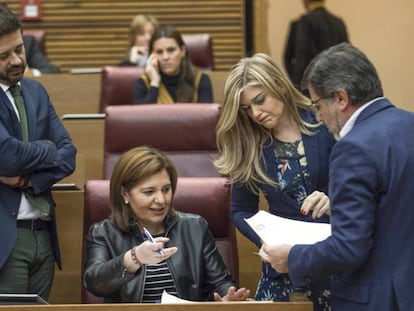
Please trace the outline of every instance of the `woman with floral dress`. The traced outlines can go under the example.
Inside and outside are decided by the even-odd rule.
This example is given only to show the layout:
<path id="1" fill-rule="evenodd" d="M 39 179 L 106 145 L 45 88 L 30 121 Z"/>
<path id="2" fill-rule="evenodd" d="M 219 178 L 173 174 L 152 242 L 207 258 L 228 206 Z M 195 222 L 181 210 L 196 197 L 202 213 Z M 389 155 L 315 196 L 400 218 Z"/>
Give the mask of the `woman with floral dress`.
<path id="1" fill-rule="evenodd" d="M 231 198 L 232 220 L 240 232 L 260 248 L 261 244 L 260 238 L 248 225 L 244 219 L 252 216 L 259 210 L 259 195 L 263 194 L 269 206 L 269 212 L 279 216 L 302 221 L 329 222 L 329 199 L 327 195 L 329 168 L 329 156 L 335 139 L 327 130 L 325 126 L 316 120 L 314 106 L 318 103 L 313 103 L 295 88 L 278 64 L 268 55 L 260 53 L 240 60 L 232 69 L 226 80 L 224 94 L 224 101 L 217 127 L 217 140 L 220 156 L 214 163 L 221 173 L 228 176 L 231 184 Z M 263 263 L 262 274 L 258 284 L 256 300 L 289 301 L 294 296 L 300 295 L 310 298 L 314 304 L 314 310 L 330 310 L 329 292 L 329 280 L 313 280 L 307 288 L 293 288 L 287 274 L 279 274 L 267 263 Z"/>

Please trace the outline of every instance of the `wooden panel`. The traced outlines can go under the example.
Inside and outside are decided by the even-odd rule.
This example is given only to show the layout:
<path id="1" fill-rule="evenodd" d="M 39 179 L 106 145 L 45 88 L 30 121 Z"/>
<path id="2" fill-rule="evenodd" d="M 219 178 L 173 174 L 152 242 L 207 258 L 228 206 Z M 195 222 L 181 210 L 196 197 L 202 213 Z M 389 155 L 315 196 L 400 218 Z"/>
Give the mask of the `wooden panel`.
<path id="1" fill-rule="evenodd" d="M 213 46 L 216 70 L 227 70 L 244 55 L 244 0 L 183 0 L 179 1 L 161 0 L 157 1 L 149 0 L 142 1 L 130 0 L 117 1 L 81 0 L 62 1 L 58 0 L 44 0 L 43 5 L 43 20 L 39 22 L 25 22 L 24 27 L 28 29 L 43 29 L 46 33 L 46 49 L 49 59 L 60 67 L 64 73 L 72 69 L 90 67 L 102 67 L 106 65 L 115 65 L 126 56 L 130 22 L 135 15 L 140 13 L 153 14 L 162 23 L 174 24 L 183 33 L 210 33 L 213 39 Z M 19 15 L 20 9 L 20 0 L 12 0 L 7 2 L 11 9 Z"/>
<path id="2" fill-rule="evenodd" d="M 161 304 L 88 304 L 52 305 L 30 306 L 0 306 L 0 310 L 26 311 L 30 309 L 34 311 L 120 311 L 118 310 L 127 311 L 231 311 L 235 310 L 242 311 L 310 311 L 313 309 L 311 303 L 307 302 L 274 302 L 276 303 L 262 302 L 206 302 L 202 303 Z"/>
<path id="3" fill-rule="evenodd" d="M 49 299 L 50 303 L 80 303 L 80 298 L 81 292 L 80 288 L 81 280 L 81 250 L 83 238 L 82 234 L 83 230 L 83 200 L 84 198 L 83 191 L 53 191 L 53 196 L 57 206 L 56 211 L 58 233 L 62 259 L 62 271 L 55 267 L 55 275 L 53 284 L 51 294 Z"/>
<path id="4" fill-rule="evenodd" d="M 52 103 L 55 108 L 57 115 L 61 117 L 65 114 L 88 113 L 99 113 L 99 100 L 101 76 L 100 74 L 83 74 L 79 75 L 65 74 L 45 74 L 38 77 L 32 77 L 41 83 L 46 89 Z"/>

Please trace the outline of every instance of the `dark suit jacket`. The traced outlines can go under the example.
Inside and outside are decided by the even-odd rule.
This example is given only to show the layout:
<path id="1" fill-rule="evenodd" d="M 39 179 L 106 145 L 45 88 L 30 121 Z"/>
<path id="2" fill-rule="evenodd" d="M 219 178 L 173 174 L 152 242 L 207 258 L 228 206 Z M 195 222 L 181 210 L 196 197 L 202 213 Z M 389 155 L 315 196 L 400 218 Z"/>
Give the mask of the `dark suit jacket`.
<path id="1" fill-rule="evenodd" d="M 311 11 L 307 14 L 301 17 L 297 25 L 297 32 L 295 42 L 295 47 L 294 58 L 296 61 L 293 71 L 293 81 L 296 86 L 300 86 L 301 81 L 305 70 L 310 61 L 320 52 L 334 45 L 344 42 L 348 42 L 348 36 L 344 22 L 339 18 L 331 14 L 322 6 Z"/>
<path id="2" fill-rule="evenodd" d="M 75 168 L 75 162 L 76 150 L 67 132 L 56 114 L 45 89 L 35 80 L 25 78 L 21 80 L 22 93 L 25 103 L 28 120 L 29 142 L 22 142 L 22 133 L 18 119 L 11 103 L 4 92 L 0 88 L 0 176 L 16 176 L 29 175 L 33 187 L 27 189 L 34 194 L 41 196 L 49 202 L 52 207 L 51 212 L 52 221 L 51 232 L 55 257 L 59 267 L 61 264 L 55 222 L 55 206 L 50 189 L 52 185 L 73 172 Z M 20 188 L 12 188 L 7 185 L 0 183 L 0 269 L 8 257 L 16 239 L 16 220 L 22 192 Z"/>
<path id="3" fill-rule="evenodd" d="M 308 279 L 331 275 L 332 310 L 341 311 L 351 311 L 374 310 L 379 311 L 402 310 L 413 310 L 414 302 L 413 290 L 414 286 L 414 244 L 412 240 L 414 233 L 413 219 L 414 185 L 414 145 L 411 140 L 414 129 L 414 114 L 396 108 L 386 99 L 379 99 L 366 108 L 358 117 L 352 130 L 335 144 L 331 156 L 329 187 L 331 211 L 332 236 L 316 245 L 297 245 L 292 248 L 289 257 L 289 273 L 294 286 L 304 285 Z"/>
<path id="4" fill-rule="evenodd" d="M 284 63 L 286 71 L 291 79 L 293 78 L 294 68 L 296 64 L 296 61 L 294 53 L 295 53 L 295 43 L 297 32 L 297 30 L 298 20 L 295 20 L 291 22 L 285 47 L 284 53 L 283 58 L 284 56 Z"/>
<path id="5" fill-rule="evenodd" d="M 41 50 L 38 45 L 34 36 L 28 35 L 23 35 L 24 47 L 25 47 L 27 64 L 29 68 L 34 68 L 38 69 L 42 73 L 59 73 L 60 71 L 58 67 L 54 65 L 49 62 L 46 56 Z"/>

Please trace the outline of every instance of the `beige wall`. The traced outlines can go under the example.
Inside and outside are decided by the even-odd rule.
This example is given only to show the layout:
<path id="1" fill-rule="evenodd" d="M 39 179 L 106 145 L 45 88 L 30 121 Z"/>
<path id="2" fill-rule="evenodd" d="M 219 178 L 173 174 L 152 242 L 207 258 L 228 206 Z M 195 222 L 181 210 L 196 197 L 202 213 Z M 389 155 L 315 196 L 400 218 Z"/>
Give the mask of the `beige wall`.
<path id="1" fill-rule="evenodd" d="M 343 18 L 346 23 L 351 42 L 367 54 L 376 67 L 382 80 L 385 95 L 397 106 L 414 111 L 414 101 L 411 88 L 414 88 L 414 20 L 412 16 L 414 9 L 414 0 L 400 0 L 396 1 L 382 0 L 326 0 L 326 5 L 329 10 Z M 290 20 L 304 13 L 304 9 L 301 0 L 256 0 L 259 7 L 264 8 L 266 13 L 261 15 L 261 19 L 266 18 L 268 23 L 261 22 L 257 25 L 267 25 L 268 29 L 256 30 L 255 34 L 262 31 L 267 33 L 267 42 L 262 42 L 257 46 L 258 51 L 267 52 L 278 61 L 282 60 L 283 50 Z"/>

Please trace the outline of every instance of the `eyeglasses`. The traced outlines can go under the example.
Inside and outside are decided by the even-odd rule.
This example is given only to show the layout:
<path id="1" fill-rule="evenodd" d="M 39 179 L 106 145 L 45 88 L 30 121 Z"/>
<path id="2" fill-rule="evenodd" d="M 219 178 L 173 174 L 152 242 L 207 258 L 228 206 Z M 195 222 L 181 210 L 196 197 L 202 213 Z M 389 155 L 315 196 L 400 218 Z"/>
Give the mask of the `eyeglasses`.
<path id="1" fill-rule="evenodd" d="M 318 111 L 320 110 L 320 105 L 317 103 L 322 99 L 324 98 L 322 96 L 318 98 L 319 99 L 313 100 L 311 98 L 311 103 L 314 108 Z"/>

